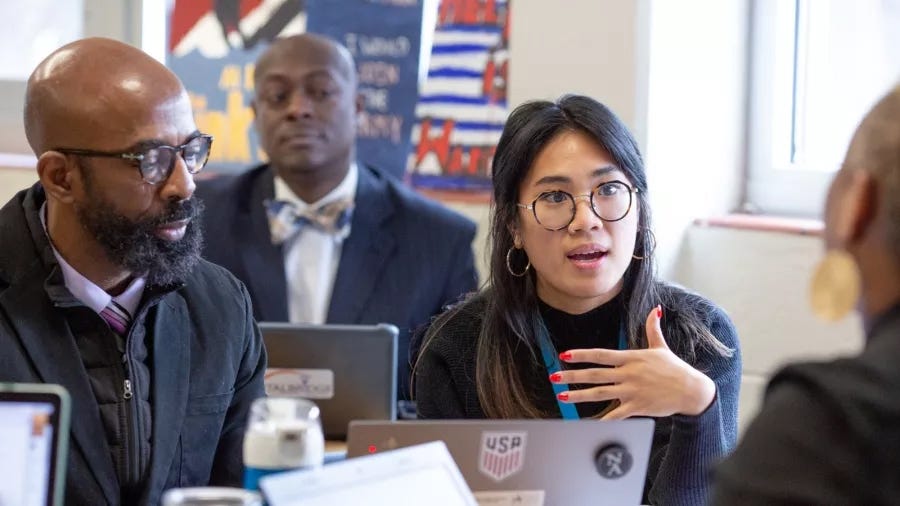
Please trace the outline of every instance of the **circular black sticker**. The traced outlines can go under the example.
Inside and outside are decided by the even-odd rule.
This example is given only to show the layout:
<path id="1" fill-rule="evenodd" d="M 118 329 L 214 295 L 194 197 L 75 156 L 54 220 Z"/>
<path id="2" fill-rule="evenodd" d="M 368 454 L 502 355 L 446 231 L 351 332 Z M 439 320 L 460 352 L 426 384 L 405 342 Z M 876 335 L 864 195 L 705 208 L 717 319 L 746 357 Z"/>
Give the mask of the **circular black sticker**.
<path id="1" fill-rule="evenodd" d="M 595 465 L 600 475 L 608 479 L 614 479 L 619 478 L 627 474 L 630 470 L 633 464 L 633 459 L 631 455 L 624 446 L 617 444 L 611 444 L 601 448 L 595 455 Z"/>

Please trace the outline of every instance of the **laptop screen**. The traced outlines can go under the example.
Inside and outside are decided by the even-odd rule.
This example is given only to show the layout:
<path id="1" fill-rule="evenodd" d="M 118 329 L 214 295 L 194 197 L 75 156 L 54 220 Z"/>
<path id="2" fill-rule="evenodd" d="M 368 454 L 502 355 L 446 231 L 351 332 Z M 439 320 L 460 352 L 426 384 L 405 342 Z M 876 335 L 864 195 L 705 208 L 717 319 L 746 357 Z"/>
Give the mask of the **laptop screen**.
<path id="1" fill-rule="evenodd" d="M 327 440 L 345 440 L 349 422 L 353 420 L 392 420 L 396 418 L 397 328 L 391 325 L 322 325 L 261 322 L 259 326 L 262 333 L 268 356 L 268 368 L 266 374 L 266 390 L 268 395 L 301 397 L 312 400 L 320 408 L 323 431 Z"/>
<path id="2" fill-rule="evenodd" d="M 0 505 L 42 506 L 55 504 L 54 490 L 57 478 L 56 458 L 60 449 L 59 438 L 62 400 L 55 393 L 0 390 L 0 446 L 3 450 L 0 460 Z"/>

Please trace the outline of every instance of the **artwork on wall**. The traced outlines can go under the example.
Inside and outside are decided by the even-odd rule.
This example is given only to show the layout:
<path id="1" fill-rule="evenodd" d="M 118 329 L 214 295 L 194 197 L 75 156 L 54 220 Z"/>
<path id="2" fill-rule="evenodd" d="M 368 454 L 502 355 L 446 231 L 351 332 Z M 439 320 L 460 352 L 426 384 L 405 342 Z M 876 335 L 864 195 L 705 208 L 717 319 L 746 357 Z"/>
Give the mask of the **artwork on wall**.
<path id="1" fill-rule="evenodd" d="M 198 128 L 216 137 L 209 168 L 221 172 L 240 172 L 266 160 L 253 127 L 253 113 L 250 106 L 254 92 L 253 73 L 256 60 L 274 38 L 298 34 L 307 31 L 326 35 L 347 46 L 355 57 L 359 75 L 359 90 L 364 100 L 364 110 L 359 114 L 357 152 L 359 160 L 401 178 L 406 167 L 418 87 L 417 83 L 422 21 L 422 0 L 175 0 L 170 16 L 170 35 L 167 64 L 181 78 L 190 94 Z"/>
<path id="2" fill-rule="evenodd" d="M 375 167 L 386 173 L 402 178 L 406 168 L 406 162 L 411 146 L 410 140 L 418 91 L 418 80 L 423 8 L 421 0 L 307 0 L 307 31 L 329 36 L 345 45 L 353 55 L 357 66 L 359 82 L 359 92 L 363 99 L 363 111 L 358 115 L 357 132 L 357 158 L 362 162 Z"/>
<path id="3" fill-rule="evenodd" d="M 197 125 L 200 130 L 213 135 L 215 139 L 209 168 L 222 172 L 243 171 L 263 161 L 265 157 L 259 146 L 253 126 L 253 115 L 250 105 L 254 90 L 253 83 L 254 63 L 270 41 L 277 37 L 303 33 L 306 26 L 306 15 L 303 0 L 175 0 L 169 19 L 169 40 L 166 64 L 180 77 L 190 95 Z"/>
<path id="4" fill-rule="evenodd" d="M 412 131 L 413 150 L 407 163 L 412 184 L 423 188 L 461 190 L 489 190 L 491 160 L 508 114 L 507 81 L 509 62 L 509 25 L 510 5 L 508 0 L 440 0 L 438 15 L 427 75 L 415 112 L 416 122 Z"/>

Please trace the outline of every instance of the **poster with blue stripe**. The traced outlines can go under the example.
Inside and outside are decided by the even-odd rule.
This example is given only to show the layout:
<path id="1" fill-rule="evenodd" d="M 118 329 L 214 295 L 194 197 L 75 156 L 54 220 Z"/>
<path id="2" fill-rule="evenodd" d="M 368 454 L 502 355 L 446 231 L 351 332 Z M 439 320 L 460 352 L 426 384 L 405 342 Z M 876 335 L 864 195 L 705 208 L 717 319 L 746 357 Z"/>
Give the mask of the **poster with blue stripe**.
<path id="1" fill-rule="evenodd" d="M 509 60 L 509 2 L 504 0 L 441 0 L 429 63 L 428 74 L 415 109 L 415 124 L 412 130 L 413 151 L 408 160 L 410 179 L 415 186 L 437 189 L 464 190 L 485 190 L 490 188 L 490 168 L 494 152 L 508 114 L 507 83 Z"/>
<path id="2" fill-rule="evenodd" d="M 421 0 L 306 0 L 307 31 L 328 36 L 344 44 L 354 56 L 359 78 L 359 92 L 364 100 L 364 110 L 359 114 L 357 134 L 357 158 L 362 162 L 399 177 L 403 177 L 411 144 L 411 134 L 418 91 L 418 78 L 423 8 Z"/>

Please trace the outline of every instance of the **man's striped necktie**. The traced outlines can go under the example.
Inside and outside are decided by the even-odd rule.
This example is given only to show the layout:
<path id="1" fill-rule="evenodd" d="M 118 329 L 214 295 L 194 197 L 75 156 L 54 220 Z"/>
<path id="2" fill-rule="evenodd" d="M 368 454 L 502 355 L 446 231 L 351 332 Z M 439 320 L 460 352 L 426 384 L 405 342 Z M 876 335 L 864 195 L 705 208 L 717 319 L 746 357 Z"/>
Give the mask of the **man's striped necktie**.
<path id="1" fill-rule="evenodd" d="M 107 322 L 113 331 L 122 336 L 126 334 L 131 321 L 131 316 L 125 308 L 113 300 L 111 300 L 109 304 L 99 313 Z"/>

